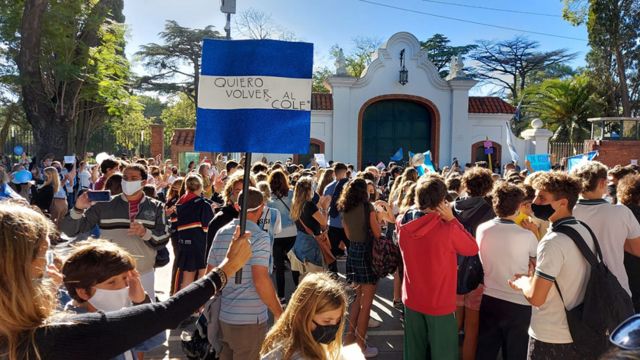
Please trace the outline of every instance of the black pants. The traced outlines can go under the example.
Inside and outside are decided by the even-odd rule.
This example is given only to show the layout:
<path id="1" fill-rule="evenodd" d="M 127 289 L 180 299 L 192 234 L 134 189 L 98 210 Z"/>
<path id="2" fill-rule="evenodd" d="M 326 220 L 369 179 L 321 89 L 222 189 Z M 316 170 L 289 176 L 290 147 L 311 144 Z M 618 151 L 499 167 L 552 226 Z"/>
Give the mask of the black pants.
<path id="1" fill-rule="evenodd" d="M 343 242 L 346 246 L 348 248 L 350 244 L 348 238 L 347 238 L 343 228 L 333 227 L 329 226 L 328 236 L 330 241 L 332 254 L 336 257 L 344 255 L 344 251 L 340 248 L 340 242 Z M 338 271 L 337 265 L 337 261 L 335 261 L 331 264 L 329 264 L 328 269 L 330 272 L 337 273 Z"/>
<path id="2" fill-rule="evenodd" d="M 573 343 L 565 344 L 560 344 L 546 343 L 530 337 L 528 345 L 527 360 L 584 360 L 586 359 L 578 354 Z"/>
<path id="3" fill-rule="evenodd" d="M 514 303 L 489 296 L 485 294 L 482 298 L 480 309 L 479 330 L 476 360 L 495 360 L 502 347 L 502 359 L 525 359 L 527 355 L 528 339 L 528 328 L 530 323 L 531 313 L 531 307 Z"/>
<path id="4" fill-rule="evenodd" d="M 284 274 L 286 269 L 285 266 L 285 261 L 287 258 L 287 254 L 292 248 L 296 239 L 296 235 L 291 237 L 277 238 L 274 239 L 273 254 L 276 276 L 276 283 L 278 298 L 285 298 L 285 281 Z M 294 283 L 297 287 L 299 280 L 299 272 L 295 271 L 292 271 L 292 275 Z"/>

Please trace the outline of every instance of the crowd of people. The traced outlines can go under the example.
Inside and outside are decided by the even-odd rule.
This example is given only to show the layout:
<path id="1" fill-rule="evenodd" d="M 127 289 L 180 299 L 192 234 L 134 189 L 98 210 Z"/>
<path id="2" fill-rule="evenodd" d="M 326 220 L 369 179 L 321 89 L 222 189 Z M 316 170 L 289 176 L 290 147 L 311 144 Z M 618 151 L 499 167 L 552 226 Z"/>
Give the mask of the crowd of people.
<path id="1" fill-rule="evenodd" d="M 367 343 L 367 329 L 381 325 L 370 316 L 379 281 L 385 275 L 376 265 L 382 242 L 398 249 L 401 257 L 393 269 L 393 305 L 401 316 L 404 328 L 403 359 L 556 359 L 623 358 L 640 354 L 639 321 L 628 321 L 611 336 L 611 349 L 594 349 L 582 339 L 570 314 L 589 298 L 593 269 L 583 250 L 597 254 L 622 290 L 614 308 L 628 299 L 630 315 L 640 310 L 640 171 L 633 165 L 610 168 L 596 161 L 585 161 L 570 171 L 530 172 L 508 163 L 498 175 L 481 163 L 460 168 L 456 162 L 435 173 L 393 163 L 356 170 L 352 165 L 332 161 L 327 168 L 283 162 L 205 160 L 182 171 L 170 160 L 111 157 L 93 165 L 91 158 L 63 164 L 52 155 L 37 161 L 24 157 L 14 165 L 0 167 L 0 307 L 0 359 L 139 359 L 167 340 L 164 330 L 195 322 L 206 327 L 206 351 L 222 359 L 351 359 L 377 357 L 378 349 Z M 169 300 L 156 299 L 156 268 L 173 265 Z M 109 190 L 108 198 L 95 202 L 92 192 Z M 240 212 L 246 212 L 246 233 L 240 234 Z M 250 168 L 249 188 L 243 189 L 246 165 Z M 295 288 L 286 290 L 288 272 Z M 233 281 L 236 272 L 242 273 L 241 282 Z"/>

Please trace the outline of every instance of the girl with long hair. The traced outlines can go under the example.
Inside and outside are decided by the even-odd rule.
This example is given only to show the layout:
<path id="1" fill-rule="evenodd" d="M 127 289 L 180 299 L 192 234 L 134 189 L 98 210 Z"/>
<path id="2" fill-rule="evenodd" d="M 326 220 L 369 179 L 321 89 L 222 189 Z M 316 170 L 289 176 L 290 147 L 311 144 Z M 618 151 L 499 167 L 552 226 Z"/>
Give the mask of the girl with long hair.
<path id="1" fill-rule="evenodd" d="M 56 297 L 57 283 L 62 282 L 62 277 L 53 265 L 48 265 L 49 237 L 55 235 L 53 224 L 40 213 L 29 207 L 6 201 L 0 204 L 0 289 L 0 341 L 0 357 L 10 360 L 34 359 L 38 360 L 112 358 L 164 330 L 175 327 L 222 289 L 226 284 L 226 279 L 242 268 L 251 255 L 248 232 L 241 236 L 238 227 L 224 261 L 215 269 L 191 286 L 163 302 L 140 305 L 112 312 L 79 314 L 55 313 L 58 302 Z M 93 295 L 92 289 L 86 289 Z"/>
<path id="2" fill-rule="evenodd" d="M 345 324 L 347 297 L 343 286 L 327 273 L 315 273 L 307 276 L 301 281 L 297 289 L 293 294 L 289 304 L 284 312 L 268 333 L 261 350 L 261 356 L 263 360 L 284 360 L 305 359 L 322 360 L 339 359 L 342 345 L 342 335 Z"/>
<path id="3" fill-rule="evenodd" d="M 178 269 L 174 287 L 175 290 L 183 289 L 196 280 L 204 276 L 207 265 L 207 232 L 208 226 L 214 215 L 209 201 L 203 197 L 203 185 L 201 176 L 193 173 L 186 176 L 183 183 L 186 193 L 180 197 L 176 204 L 176 217 L 171 226 L 177 231 L 179 252 L 175 259 Z"/>
<path id="4" fill-rule="evenodd" d="M 203 196 L 206 198 L 211 198 L 213 194 L 213 183 L 211 179 L 212 177 L 210 174 L 211 165 L 207 163 L 201 163 L 198 169 L 198 174 L 201 176 L 203 185 Z"/>
<path id="5" fill-rule="evenodd" d="M 285 293 L 285 261 L 289 252 L 293 247 L 296 240 L 297 232 L 296 226 L 290 215 L 290 210 L 292 205 L 293 191 L 290 186 L 287 175 L 283 171 L 279 169 L 271 172 L 268 180 L 271 193 L 271 198 L 267 205 L 276 209 L 281 213 L 281 232 L 275 235 L 273 246 L 273 257 L 275 268 L 275 274 L 277 294 L 281 303 L 286 302 Z M 292 274 L 294 285 L 298 285 L 300 272 L 292 269 Z"/>
<path id="6" fill-rule="evenodd" d="M 327 235 L 327 215 L 330 198 L 326 197 L 321 199 L 316 206 L 312 200 L 314 193 L 312 187 L 313 181 L 311 177 L 303 176 L 297 182 L 294 191 L 290 212 L 291 219 L 295 222 L 297 229 L 297 235 L 293 250 L 296 257 L 304 266 L 304 272 L 322 271 L 324 267 L 336 259 L 331 255 L 330 246 Z"/>
<path id="7" fill-rule="evenodd" d="M 371 250 L 374 242 L 381 237 L 381 231 L 374 208 L 369 201 L 366 179 L 357 178 L 347 184 L 341 195 L 337 205 L 342 214 L 342 221 L 346 235 L 350 242 L 350 247 L 347 254 L 346 269 L 347 280 L 354 285 L 355 297 L 350 312 L 349 327 L 345 343 L 349 344 L 354 342 L 358 344 L 367 358 L 377 356 L 378 352 L 377 348 L 367 346 L 366 341 L 366 334 L 369 322 L 369 317 L 378 279 L 373 271 L 371 261 Z"/>
<path id="8" fill-rule="evenodd" d="M 319 179 L 317 189 L 316 187 L 316 192 L 321 198 L 323 195 L 325 187 L 335 180 L 335 174 L 334 169 L 330 168 L 327 168 L 323 173 Z"/>
<path id="9" fill-rule="evenodd" d="M 54 194 L 59 190 L 60 184 L 60 179 L 56 168 L 50 166 L 44 169 L 44 183 L 37 187 L 36 194 L 34 202 L 43 212 L 49 213 L 52 206 Z"/>

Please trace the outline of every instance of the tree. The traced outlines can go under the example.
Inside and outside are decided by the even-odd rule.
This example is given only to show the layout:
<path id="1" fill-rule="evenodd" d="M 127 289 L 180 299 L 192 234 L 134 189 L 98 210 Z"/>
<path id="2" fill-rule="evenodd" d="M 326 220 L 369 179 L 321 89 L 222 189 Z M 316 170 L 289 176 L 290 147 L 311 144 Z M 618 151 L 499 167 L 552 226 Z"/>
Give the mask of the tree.
<path id="1" fill-rule="evenodd" d="M 235 23 L 236 31 L 243 37 L 251 39 L 274 39 L 290 41 L 295 40 L 295 35 L 291 32 L 280 26 L 274 22 L 270 14 L 264 12 L 254 8 L 250 8 L 239 13 L 235 18 Z"/>
<path id="2" fill-rule="evenodd" d="M 326 88 L 324 84 L 325 80 L 333 74 L 331 70 L 326 67 L 322 67 L 317 69 L 313 72 L 312 92 L 323 93 L 328 93 L 329 89 Z"/>
<path id="3" fill-rule="evenodd" d="M 124 55 L 123 0 L 74 0 L 50 2 L 46 0 L 25 0 L 20 1 L 3 1 L 1 11 L 6 18 L 0 23 L 0 29 L 11 59 L 17 66 L 20 79 L 22 102 L 26 117 L 33 129 L 36 152 L 39 157 L 50 151 L 59 157 L 69 153 L 84 154 L 89 132 L 111 116 L 120 116 L 137 104 L 126 89 L 129 75 L 129 65 Z"/>
<path id="4" fill-rule="evenodd" d="M 364 37 L 358 37 L 353 39 L 354 47 L 350 54 L 345 57 L 347 71 L 349 75 L 358 78 L 360 77 L 366 68 L 371 62 L 374 54 L 380 46 L 381 42 L 379 39 Z M 330 51 L 331 55 L 334 59 L 337 58 L 340 48 L 338 45 L 334 45 Z"/>
<path id="5" fill-rule="evenodd" d="M 594 94 L 593 87 L 588 77 L 583 74 L 569 79 L 547 79 L 539 85 L 533 86 L 528 90 L 527 105 L 530 112 L 546 121 L 550 128 L 554 133 L 553 140 L 563 142 L 580 142 L 590 137 L 588 118 L 598 114 L 603 105 L 603 100 Z"/>
<path id="6" fill-rule="evenodd" d="M 420 42 L 421 48 L 426 51 L 431 62 L 435 65 L 439 72 L 441 77 L 445 78 L 450 73 L 448 69 L 452 56 L 460 55 L 462 56 L 466 55 L 478 47 L 475 45 L 451 46 L 448 38 L 442 34 L 437 33 L 425 41 Z"/>
<path id="7" fill-rule="evenodd" d="M 161 116 L 163 111 L 167 108 L 167 104 L 163 103 L 159 98 L 143 95 L 138 97 L 139 102 L 144 107 L 143 113 L 144 117 L 149 119 L 153 123 L 162 123 Z"/>
<path id="8" fill-rule="evenodd" d="M 158 35 L 165 41 L 162 45 L 154 43 L 143 45 L 136 55 L 142 59 L 143 66 L 152 73 L 140 78 L 138 83 L 141 90 L 148 91 L 156 91 L 163 94 L 175 95 L 180 92 L 188 97 L 195 108 L 197 104 L 198 88 L 200 72 L 200 64 L 202 49 L 202 40 L 206 38 L 222 38 L 219 32 L 213 29 L 213 26 L 208 26 L 203 29 L 193 29 L 181 26 L 175 20 L 168 20 L 165 25 L 165 29 Z"/>
<path id="9" fill-rule="evenodd" d="M 543 70 L 548 67 L 563 63 L 575 58 L 576 53 L 569 53 L 565 48 L 546 52 L 537 51 L 540 43 L 518 36 L 510 40 L 505 40 L 496 42 L 483 40 L 477 42 L 477 47 L 471 54 L 471 58 L 477 63 L 476 70 L 476 76 L 481 79 L 498 85 L 509 91 L 508 96 L 516 103 L 519 99 L 520 93 L 524 92 L 530 74 Z"/>
<path id="10" fill-rule="evenodd" d="M 115 135 L 116 145 L 127 150 L 128 154 L 140 153 L 145 140 L 150 138 L 150 131 L 151 119 L 145 117 L 141 110 L 138 110 L 127 113 L 121 118 L 111 122 L 108 124 L 111 131 Z"/>
<path id="11" fill-rule="evenodd" d="M 196 112 L 190 99 L 184 94 L 179 94 L 178 96 L 173 98 L 167 107 L 163 110 L 161 115 L 162 123 L 165 125 L 164 130 L 165 146 L 168 147 L 169 145 L 175 129 L 182 128 L 194 128 L 196 121 Z"/>
<path id="12" fill-rule="evenodd" d="M 637 0 L 564 0 L 563 16 L 570 22 L 575 25 L 586 23 L 589 36 L 589 44 L 592 49 L 588 56 L 590 68 L 600 75 L 608 82 L 612 80 L 608 85 L 615 85 L 608 90 L 617 89 L 616 94 L 611 96 L 618 99 L 621 107 L 623 116 L 631 116 L 632 110 L 640 108 L 638 101 L 637 81 L 632 81 L 638 79 L 638 69 L 640 65 L 640 5 Z"/>

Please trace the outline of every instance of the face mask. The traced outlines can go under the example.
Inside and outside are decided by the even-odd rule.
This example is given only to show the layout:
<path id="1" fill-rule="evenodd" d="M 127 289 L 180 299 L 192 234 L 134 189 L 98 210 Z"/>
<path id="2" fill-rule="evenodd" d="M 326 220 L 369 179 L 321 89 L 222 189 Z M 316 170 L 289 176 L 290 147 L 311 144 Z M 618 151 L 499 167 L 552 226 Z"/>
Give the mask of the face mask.
<path id="1" fill-rule="evenodd" d="M 130 305 L 129 292 L 129 288 L 128 286 L 118 290 L 112 290 L 100 289 L 96 288 L 95 294 L 87 301 L 95 308 L 106 312 L 111 311 L 116 311 L 126 307 Z"/>
<path id="2" fill-rule="evenodd" d="M 616 197 L 617 193 L 617 186 L 613 184 L 611 184 L 607 186 L 607 188 L 608 194 L 612 197 Z"/>
<path id="3" fill-rule="evenodd" d="M 369 194 L 369 200 L 370 202 L 374 202 L 376 201 L 375 196 L 376 198 L 375 194 Z"/>
<path id="4" fill-rule="evenodd" d="M 556 212 L 550 204 L 543 205 L 539 205 L 532 203 L 531 207 L 534 215 L 537 218 L 546 221 L 548 221 L 549 217 L 553 215 Z"/>
<path id="5" fill-rule="evenodd" d="M 316 326 L 316 328 L 312 331 L 312 335 L 315 341 L 322 344 L 329 344 L 334 341 L 335 341 L 337 333 L 339 329 L 340 323 L 333 325 L 320 325 L 313 321 Z"/>
<path id="6" fill-rule="evenodd" d="M 125 195 L 130 196 L 134 194 L 139 191 L 142 187 L 142 182 L 141 180 L 131 181 L 125 181 L 123 180 L 121 184 L 123 192 Z"/>

